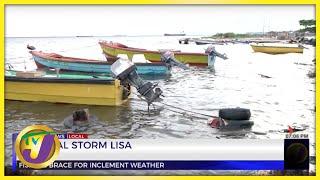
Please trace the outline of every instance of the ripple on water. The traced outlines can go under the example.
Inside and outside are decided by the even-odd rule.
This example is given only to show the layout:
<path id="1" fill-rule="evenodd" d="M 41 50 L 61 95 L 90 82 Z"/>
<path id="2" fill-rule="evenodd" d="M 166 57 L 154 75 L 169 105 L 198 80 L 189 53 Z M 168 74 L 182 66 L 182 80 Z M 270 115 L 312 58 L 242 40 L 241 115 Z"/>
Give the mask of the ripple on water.
<path id="1" fill-rule="evenodd" d="M 251 109 L 252 119 L 255 123 L 253 130 L 269 133 L 257 135 L 248 130 L 234 131 L 219 131 L 208 126 L 206 120 L 175 113 L 171 111 L 165 105 L 157 105 L 156 109 L 148 113 L 146 104 L 133 94 L 129 102 L 119 107 L 109 107 L 78 105 L 59 104 L 39 102 L 5 101 L 5 131 L 6 153 L 6 163 L 10 162 L 11 136 L 12 132 L 18 132 L 28 125 L 35 124 L 44 124 L 48 125 L 58 132 L 70 132 L 62 124 L 63 119 L 77 109 L 88 108 L 92 114 L 98 118 L 90 127 L 87 132 L 92 138 L 214 138 L 275 139 L 283 139 L 285 135 L 276 130 L 286 129 L 288 125 L 295 124 L 306 128 L 305 133 L 310 134 L 310 143 L 314 145 L 315 139 L 314 135 L 315 129 L 315 79 L 309 79 L 306 74 L 313 67 L 314 51 L 313 47 L 306 49 L 304 54 L 291 54 L 276 56 L 259 53 L 253 53 L 249 45 L 226 45 L 217 47 L 219 51 L 228 53 L 229 59 L 224 62 L 217 58 L 215 67 L 216 71 L 212 72 L 205 68 L 192 67 L 185 71 L 174 68 L 171 76 L 164 79 L 155 80 L 164 91 L 164 103 L 211 115 L 217 115 L 216 108 L 235 107 L 242 107 Z M 56 39 L 54 43 L 49 39 L 44 38 L 40 41 L 36 39 L 16 39 L 8 38 L 6 43 L 10 52 L 6 52 L 6 60 L 10 62 L 9 58 L 19 55 L 26 55 L 24 44 L 32 43 L 40 47 L 44 50 L 68 49 L 72 46 L 87 45 L 86 40 L 78 41 L 72 38 Z M 72 56 L 75 54 L 94 57 L 102 54 L 98 46 L 64 54 Z M 176 38 L 165 43 L 184 48 L 190 47 L 192 51 L 204 51 L 198 46 L 184 46 L 176 44 Z M 161 37 L 143 38 L 153 43 L 153 47 L 161 47 Z M 127 37 L 127 41 L 140 48 L 141 37 Z M 33 62 L 29 61 L 27 65 L 29 69 L 35 68 Z M 88 38 L 89 43 L 96 43 L 99 39 Z M 311 64 L 311 66 L 301 66 L 293 63 L 304 63 Z M 272 78 L 262 78 L 259 74 L 270 76 Z M 114 41 L 120 40 L 114 37 Z"/>

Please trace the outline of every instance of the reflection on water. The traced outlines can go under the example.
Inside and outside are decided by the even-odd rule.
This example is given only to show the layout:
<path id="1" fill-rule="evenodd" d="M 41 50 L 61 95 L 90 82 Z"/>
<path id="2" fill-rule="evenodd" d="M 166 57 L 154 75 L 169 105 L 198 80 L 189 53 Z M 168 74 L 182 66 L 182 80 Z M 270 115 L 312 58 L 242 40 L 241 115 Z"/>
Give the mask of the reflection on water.
<path id="1" fill-rule="evenodd" d="M 217 115 L 216 109 L 230 107 L 241 107 L 251 109 L 252 119 L 255 123 L 251 130 L 225 131 L 219 131 L 208 126 L 206 118 L 190 116 L 190 114 L 176 113 L 166 106 L 157 103 L 156 109 L 148 113 L 146 103 L 141 101 L 134 93 L 128 102 L 119 107 L 93 106 L 36 102 L 5 101 L 5 118 L 6 164 L 10 164 L 11 146 L 11 133 L 19 131 L 30 124 L 47 124 L 58 132 L 67 132 L 63 125 L 63 119 L 77 109 L 88 108 L 91 114 L 96 116 L 97 120 L 91 123 L 87 132 L 91 138 L 221 138 L 235 138 L 282 139 L 286 136 L 280 130 L 287 129 L 288 125 L 306 128 L 303 133 L 309 134 L 310 141 L 313 147 L 315 143 L 315 79 L 308 78 L 307 73 L 314 68 L 313 60 L 315 55 L 313 46 L 304 50 L 303 54 L 270 55 L 261 53 L 254 53 L 248 44 L 231 44 L 229 45 L 217 45 L 216 50 L 222 53 L 226 53 L 230 59 L 226 60 L 216 59 L 215 73 L 205 68 L 192 67 L 188 70 L 173 69 L 171 76 L 164 78 L 148 78 L 155 82 L 158 82 L 165 95 L 164 103 L 174 105 L 189 110 L 211 115 Z M 25 47 L 26 44 L 32 44 L 40 50 L 52 52 L 66 51 L 60 53 L 64 55 L 98 59 L 103 59 L 97 41 L 102 38 L 89 37 L 91 38 L 6 38 L 6 62 L 10 62 L 17 68 L 23 69 L 25 60 L 27 69 L 35 69 L 34 62 L 25 58 L 16 58 L 16 57 L 29 57 Z M 195 52 L 203 52 L 207 45 L 199 46 L 193 44 L 185 45 L 178 44 L 177 37 L 107 37 L 103 39 L 121 42 L 130 46 L 152 49 L 162 48 L 173 49 L 178 49 Z M 97 44 L 80 50 L 69 50 L 73 48 L 88 46 L 92 44 Z M 310 148 L 313 156 L 314 148 Z"/>
<path id="2" fill-rule="evenodd" d="M 132 138 L 128 134 L 121 134 L 131 128 L 132 122 L 132 116 L 128 113 L 124 112 L 130 112 L 130 107 L 114 107 L 92 106 L 81 105 L 65 104 L 58 104 L 42 102 L 33 102 L 11 101 L 6 101 L 6 121 L 8 124 L 12 123 L 12 129 L 14 130 L 21 129 L 26 126 L 30 124 L 40 124 L 44 123 L 49 125 L 53 128 L 60 133 L 66 133 L 66 130 L 64 130 L 63 121 L 66 117 L 70 115 L 73 111 L 85 108 L 90 108 L 90 113 L 98 117 L 98 121 L 91 125 L 88 132 L 91 135 L 93 135 L 98 138 L 112 138 L 116 137 L 121 138 Z M 117 131 L 115 131 L 110 128 L 106 128 L 107 126 L 111 126 L 117 129 Z M 105 133 L 99 133 L 103 128 Z M 20 122 L 18 124 L 14 123 L 18 121 Z M 98 132 L 96 128 L 100 129 Z"/>

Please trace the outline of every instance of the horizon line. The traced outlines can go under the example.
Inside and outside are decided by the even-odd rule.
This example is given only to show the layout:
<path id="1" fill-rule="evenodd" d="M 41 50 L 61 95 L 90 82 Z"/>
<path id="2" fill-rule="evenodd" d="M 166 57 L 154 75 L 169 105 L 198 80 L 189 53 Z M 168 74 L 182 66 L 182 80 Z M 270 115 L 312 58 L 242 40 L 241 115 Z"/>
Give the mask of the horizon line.
<path id="1" fill-rule="evenodd" d="M 131 35 L 120 34 L 112 35 L 59 35 L 41 36 L 3 36 L 6 38 L 54 38 L 73 37 L 77 37 L 81 38 L 86 37 L 128 37 L 147 36 L 164 36 L 165 33 L 161 34 L 149 34 Z M 209 34 L 210 33 L 198 34 L 187 34 L 184 36 L 212 36 L 218 33 L 226 33 L 245 34 L 262 34 L 270 32 L 290 32 L 299 31 L 297 30 L 279 30 L 281 31 L 277 31 L 257 32 L 247 32 L 243 33 L 231 32 L 220 32 Z"/>

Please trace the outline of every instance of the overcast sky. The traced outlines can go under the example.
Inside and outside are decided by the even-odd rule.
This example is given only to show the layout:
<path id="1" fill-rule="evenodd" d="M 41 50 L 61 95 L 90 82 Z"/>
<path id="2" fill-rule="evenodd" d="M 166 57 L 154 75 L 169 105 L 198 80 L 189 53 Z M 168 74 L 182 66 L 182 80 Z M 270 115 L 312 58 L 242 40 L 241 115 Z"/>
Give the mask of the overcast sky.
<path id="1" fill-rule="evenodd" d="M 237 5 L 230 6 L 224 5 L 164 5 L 146 6 L 128 5 L 124 6 L 118 5 L 90 6 L 56 6 L 6 5 L 5 10 L 5 32 L 7 37 L 60 36 L 91 35 L 99 36 L 118 35 L 161 35 L 164 33 L 176 33 L 184 31 L 187 35 L 205 35 L 214 34 L 218 32 L 235 32 L 239 33 L 252 32 L 292 30 L 296 30 L 300 28 L 298 21 L 302 19 L 315 19 L 315 9 L 313 5 L 293 6 L 259 6 L 249 5 L 251 6 Z"/>

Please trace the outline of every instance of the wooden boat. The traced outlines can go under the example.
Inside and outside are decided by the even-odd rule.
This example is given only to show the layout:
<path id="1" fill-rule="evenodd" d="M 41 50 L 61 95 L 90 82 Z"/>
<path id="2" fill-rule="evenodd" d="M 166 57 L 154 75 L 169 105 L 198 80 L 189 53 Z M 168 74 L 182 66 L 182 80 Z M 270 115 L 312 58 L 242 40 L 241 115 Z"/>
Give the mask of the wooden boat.
<path id="1" fill-rule="evenodd" d="M 211 42 L 200 40 L 196 40 L 195 43 L 197 45 L 204 45 L 211 44 Z"/>
<path id="2" fill-rule="evenodd" d="M 109 61 L 105 61 L 86 59 L 67 57 L 54 53 L 46 53 L 39 51 L 30 51 L 36 64 L 38 68 L 52 68 L 69 71 L 75 71 L 93 73 L 100 73 L 111 74 L 110 68 L 113 62 L 119 58 L 113 56 Z M 138 74 L 143 75 L 165 75 L 170 73 L 165 63 L 135 63 L 137 70 Z"/>
<path id="3" fill-rule="evenodd" d="M 195 39 L 195 44 L 198 45 L 205 45 L 210 44 L 219 45 L 223 45 L 226 43 L 219 41 L 209 40 L 205 40 L 200 39 L 196 40 Z"/>
<path id="4" fill-rule="evenodd" d="M 45 74 L 38 71 L 34 72 L 27 72 L 5 71 L 5 99 L 11 100 L 32 101 L 41 101 L 57 103 L 65 103 L 80 104 L 97 105 L 118 106 L 125 102 L 130 94 L 129 87 L 125 88 L 124 86 L 120 85 L 120 81 L 112 79 L 111 77 L 103 76 L 97 76 L 93 77 L 88 75 L 62 74 L 56 75 Z"/>
<path id="5" fill-rule="evenodd" d="M 160 62 L 160 51 L 155 51 L 137 48 L 129 47 L 125 45 L 119 43 L 113 42 L 104 41 L 100 41 L 99 43 L 102 49 L 104 54 L 109 58 L 113 58 L 117 56 L 119 54 L 127 54 L 127 55 L 131 60 L 133 56 L 135 54 L 144 54 L 145 58 L 153 62 Z M 187 64 L 201 66 L 207 66 L 208 64 L 208 54 L 204 53 L 194 53 L 177 51 L 173 51 L 174 53 L 175 58 L 181 62 Z"/>
<path id="6" fill-rule="evenodd" d="M 268 43 L 264 44 L 250 44 L 254 52 L 260 52 L 270 54 L 278 54 L 295 53 L 303 53 L 303 47 L 299 45 L 282 44 L 277 44 Z"/>

